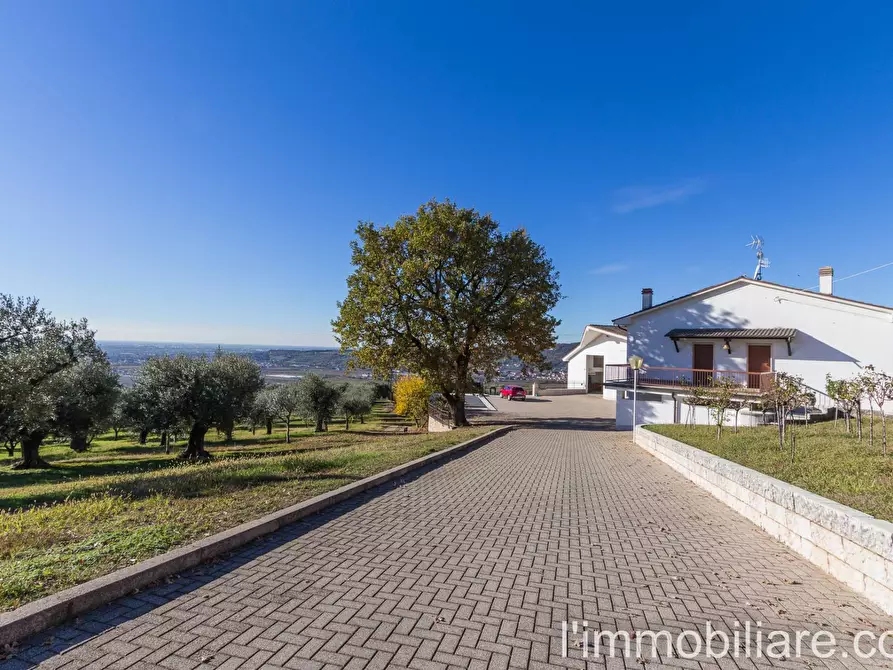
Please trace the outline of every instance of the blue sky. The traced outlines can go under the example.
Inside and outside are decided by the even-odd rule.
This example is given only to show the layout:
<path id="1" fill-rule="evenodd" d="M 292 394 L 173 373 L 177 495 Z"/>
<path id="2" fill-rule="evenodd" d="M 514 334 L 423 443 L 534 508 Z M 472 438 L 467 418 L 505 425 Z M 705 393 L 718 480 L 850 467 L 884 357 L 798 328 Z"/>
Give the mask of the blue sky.
<path id="1" fill-rule="evenodd" d="M 762 234 L 772 263 L 765 278 L 806 288 L 817 283 L 818 266 L 833 264 L 839 277 L 893 261 L 893 45 L 889 37 L 893 6 L 888 3 L 565 3 L 201 2 L 82 2 L 0 2 L 0 291 L 36 296 L 58 316 L 87 316 L 101 338 L 304 345 L 332 345 L 330 327 L 350 269 L 348 244 L 358 219 L 388 223 L 434 196 L 490 212 L 507 227 L 523 227 L 548 250 L 562 276 L 561 341 L 573 341 L 587 322 L 604 322 L 637 308 L 641 287 L 654 287 L 656 302 L 753 270 L 750 234 Z M 838 284 L 838 294 L 893 305 L 893 266 Z"/>

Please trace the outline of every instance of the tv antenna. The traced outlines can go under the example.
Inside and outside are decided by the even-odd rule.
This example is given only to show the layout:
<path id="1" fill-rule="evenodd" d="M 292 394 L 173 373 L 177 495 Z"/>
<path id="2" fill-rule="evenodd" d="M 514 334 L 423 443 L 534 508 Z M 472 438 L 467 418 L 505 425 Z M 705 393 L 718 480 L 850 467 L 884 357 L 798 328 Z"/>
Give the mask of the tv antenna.
<path id="1" fill-rule="evenodd" d="M 753 277 L 754 280 L 762 280 L 762 270 L 769 267 L 770 263 L 764 256 L 763 250 L 764 242 L 763 238 L 757 235 L 758 236 L 752 236 L 752 240 L 746 246 L 756 250 L 757 262 Z"/>

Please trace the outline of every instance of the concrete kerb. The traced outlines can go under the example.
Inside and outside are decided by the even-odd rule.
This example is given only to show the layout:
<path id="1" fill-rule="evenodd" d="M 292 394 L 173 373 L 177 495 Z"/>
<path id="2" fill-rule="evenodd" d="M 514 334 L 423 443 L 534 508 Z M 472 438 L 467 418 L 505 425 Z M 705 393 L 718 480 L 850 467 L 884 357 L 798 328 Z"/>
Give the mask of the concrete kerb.
<path id="1" fill-rule="evenodd" d="M 155 583 L 168 576 L 181 572 L 245 545 L 252 541 L 368 490 L 395 480 L 409 473 L 448 459 L 465 451 L 478 447 L 511 430 L 514 426 L 502 426 L 487 433 L 446 449 L 436 452 L 264 516 L 166 553 L 24 605 L 10 612 L 0 614 L 0 646 L 16 642 Z"/>

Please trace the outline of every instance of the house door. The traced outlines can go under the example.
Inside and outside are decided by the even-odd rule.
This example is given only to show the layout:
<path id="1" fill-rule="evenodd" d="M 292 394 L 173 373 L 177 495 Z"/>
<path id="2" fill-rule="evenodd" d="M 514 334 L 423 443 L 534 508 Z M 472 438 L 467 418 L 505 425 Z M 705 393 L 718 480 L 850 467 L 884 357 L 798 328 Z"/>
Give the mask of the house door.
<path id="1" fill-rule="evenodd" d="M 604 373 L 604 356 L 587 356 L 587 393 L 594 393 L 599 394 L 603 393 Z"/>
<path id="2" fill-rule="evenodd" d="M 695 343 L 693 346 L 693 383 L 697 386 L 705 386 L 710 384 L 713 375 L 714 361 L 714 344 Z"/>
<path id="3" fill-rule="evenodd" d="M 767 377 L 760 373 L 771 372 L 772 368 L 771 361 L 771 345 L 748 345 L 748 387 L 755 389 L 761 388 L 761 381 Z"/>

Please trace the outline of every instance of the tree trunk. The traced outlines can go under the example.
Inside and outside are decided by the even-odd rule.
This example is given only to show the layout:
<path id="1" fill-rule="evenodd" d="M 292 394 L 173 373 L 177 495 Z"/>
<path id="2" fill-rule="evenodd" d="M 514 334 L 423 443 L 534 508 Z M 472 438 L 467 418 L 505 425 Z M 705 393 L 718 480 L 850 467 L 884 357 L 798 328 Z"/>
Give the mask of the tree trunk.
<path id="1" fill-rule="evenodd" d="M 160 439 L 160 445 L 164 447 L 166 454 L 169 454 L 171 450 L 170 445 L 170 439 L 167 431 L 162 431 Z"/>
<path id="2" fill-rule="evenodd" d="M 271 436 L 273 427 L 273 423 L 272 419 L 267 419 L 266 422 L 266 434 Z"/>
<path id="3" fill-rule="evenodd" d="M 115 427 L 114 430 L 114 440 L 118 440 L 119 434 L 119 430 L 121 430 L 117 427 Z"/>
<path id="4" fill-rule="evenodd" d="M 142 430 L 141 428 L 139 435 L 139 439 L 138 441 L 140 445 L 145 445 L 147 442 L 148 433 L 148 429 L 144 428 Z"/>
<path id="5" fill-rule="evenodd" d="M 350 417 L 349 415 L 345 415 L 345 429 L 347 432 L 350 428 Z"/>
<path id="6" fill-rule="evenodd" d="M 361 424 L 364 424 L 364 415 L 361 414 L 359 417 L 359 420 Z"/>
<path id="7" fill-rule="evenodd" d="M 316 418 L 315 432 L 326 432 L 326 427 L 322 417 Z"/>
<path id="8" fill-rule="evenodd" d="M 234 420 L 231 418 L 226 418 L 221 424 L 218 428 L 218 431 L 224 433 L 224 440 L 226 444 L 230 444 L 233 440 L 234 424 Z"/>
<path id="9" fill-rule="evenodd" d="M 286 443 L 289 444 L 290 442 L 290 414 L 286 419 L 285 424 L 286 422 Z"/>
<path id="10" fill-rule="evenodd" d="M 26 434 L 21 441 L 22 460 L 12 468 L 16 470 L 27 469 L 47 468 L 51 466 L 39 456 L 39 448 L 46 435 L 43 431 Z"/>
<path id="11" fill-rule="evenodd" d="M 882 437 L 883 455 L 886 456 L 887 439 L 886 422 L 886 414 L 882 411 Z"/>
<path id="12" fill-rule="evenodd" d="M 4 445 L 8 453 L 9 457 L 13 457 L 15 452 L 15 448 L 17 444 L 17 440 L 10 438 Z"/>
<path id="13" fill-rule="evenodd" d="M 857 409 L 858 438 L 861 443 L 863 434 L 862 415 L 861 400 L 857 403 L 856 411 Z"/>
<path id="14" fill-rule="evenodd" d="M 874 402 L 870 399 L 870 413 L 869 436 L 869 447 L 873 446 L 873 437 L 874 429 L 873 431 L 874 419 L 873 421 L 874 413 Z"/>
<path id="15" fill-rule="evenodd" d="M 83 453 L 87 450 L 88 446 L 87 435 L 78 433 L 71 436 L 70 445 L 71 449 L 79 453 Z"/>
<path id="16" fill-rule="evenodd" d="M 464 392 L 458 392 L 452 393 L 442 393 L 450 407 L 453 419 L 453 422 L 456 427 L 466 426 L 470 425 L 465 415 Z"/>
<path id="17" fill-rule="evenodd" d="M 200 423 L 194 423 L 190 430 L 188 441 L 186 447 L 180 455 L 179 458 L 192 461 L 210 459 L 211 455 L 205 451 L 204 444 L 205 436 L 209 428 L 207 425 Z"/>

